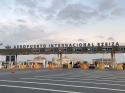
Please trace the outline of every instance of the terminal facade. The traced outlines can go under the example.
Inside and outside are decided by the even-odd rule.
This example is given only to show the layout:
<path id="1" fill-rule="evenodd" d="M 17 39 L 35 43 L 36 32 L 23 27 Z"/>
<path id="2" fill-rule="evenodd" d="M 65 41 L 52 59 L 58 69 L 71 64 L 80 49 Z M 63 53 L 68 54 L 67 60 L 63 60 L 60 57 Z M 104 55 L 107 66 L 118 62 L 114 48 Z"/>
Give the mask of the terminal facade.
<path id="1" fill-rule="evenodd" d="M 81 43 L 77 44 L 79 43 L 67 44 L 48 44 L 48 46 L 45 44 L 39 44 L 39 48 L 38 45 L 14 45 L 14 47 L 13 48 L 9 46 L 4 49 L 0 49 L 0 53 L 1 55 L 5 55 L 6 57 L 11 56 L 11 60 L 12 59 L 16 62 L 12 64 L 16 64 L 18 55 L 23 55 L 40 54 L 58 54 L 60 58 L 61 61 L 62 57 L 62 54 L 88 54 L 105 53 L 110 53 L 111 55 L 112 66 L 115 67 L 116 62 L 115 61 L 115 54 L 118 53 L 125 53 L 125 46 L 118 45 L 120 44 L 117 41 L 116 43 L 112 42 L 113 43 L 97 43 L 97 45 L 95 45 L 92 43 Z M 16 59 L 13 59 L 14 58 Z"/>

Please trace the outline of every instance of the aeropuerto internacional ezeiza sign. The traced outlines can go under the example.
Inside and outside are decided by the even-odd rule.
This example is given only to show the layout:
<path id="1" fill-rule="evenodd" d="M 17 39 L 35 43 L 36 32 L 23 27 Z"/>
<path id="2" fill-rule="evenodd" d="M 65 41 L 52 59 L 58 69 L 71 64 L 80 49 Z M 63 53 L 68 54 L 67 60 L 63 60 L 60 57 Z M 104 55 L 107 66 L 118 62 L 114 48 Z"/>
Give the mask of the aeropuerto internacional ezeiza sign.
<path id="1" fill-rule="evenodd" d="M 9 48 L 19 49 L 24 48 L 56 48 L 69 47 L 92 47 L 96 46 L 100 47 L 109 46 L 119 46 L 119 43 L 117 42 L 101 42 L 103 43 L 98 43 L 94 45 L 94 43 L 76 43 L 62 44 L 64 43 L 58 44 L 37 44 L 25 45 L 27 44 L 21 45 L 14 45 L 13 47 L 9 46 Z"/>

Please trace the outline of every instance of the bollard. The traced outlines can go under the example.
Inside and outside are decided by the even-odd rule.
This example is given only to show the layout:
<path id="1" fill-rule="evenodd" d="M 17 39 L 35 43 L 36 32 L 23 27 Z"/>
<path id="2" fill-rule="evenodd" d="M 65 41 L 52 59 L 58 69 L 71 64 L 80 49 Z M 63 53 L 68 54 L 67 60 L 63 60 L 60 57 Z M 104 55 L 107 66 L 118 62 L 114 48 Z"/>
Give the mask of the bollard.
<path id="1" fill-rule="evenodd" d="M 51 64 L 51 69 L 54 69 L 54 64 Z"/>
<path id="2" fill-rule="evenodd" d="M 54 69 L 55 68 L 53 63 L 52 65 L 52 69 Z"/>
<path id="3" fill-rule="evenodd" d="M 72 68 L 72 64 L 68 64 L 68 69 L 71 70 Z"/>
<path id="4" fill-rule="evenodd" d="M 52 64 L 48 64 L 48 69 L 51 70 L 52 70 Z"/>
<path id="5" fill-rule="evenodd" d="M 35 63 L 34 68 L 36 70 L 40 70 L 41 66 L 39 65 L 41 64 Z"/>
<path id="6" fill-rule="evenodd" d="M 99 66 L 99 70 L 105 70 L 105 64 L 104 63 L 100 63 Z"/>
<path id="7" fill-rule="evenodd" d="M 16 67 L 14 65 L 10 70 L 11 73 L 15 73 L 16 71 Z"/>
<path id="8" fill-rule="evenodd" d="M 23 70 L 24 68 L 24 66 L 22 65 L 20 65 L 20 69 Z"/>
<path id="9" fill-rule="evenodd" d="M 117 64 L 116 69 L 117 70 L 122 71 L 123 69 L 123 64 Z"/>
<path id="10" fill-rule="evenodd" d="M 81 68 L 84 70 L 88 70 L 89 67 L 88 64 L 81 64 Z"/>

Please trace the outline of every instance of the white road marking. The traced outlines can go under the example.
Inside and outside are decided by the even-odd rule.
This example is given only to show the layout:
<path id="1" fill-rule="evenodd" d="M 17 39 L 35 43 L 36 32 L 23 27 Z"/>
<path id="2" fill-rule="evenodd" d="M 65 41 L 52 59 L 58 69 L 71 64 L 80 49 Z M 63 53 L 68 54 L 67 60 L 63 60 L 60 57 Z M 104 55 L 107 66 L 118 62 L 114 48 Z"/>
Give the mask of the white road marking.
<path id="1" fill-rule="evenodd" d="M 37 76 L 33 76 L 36 77 L 42 77 L 49 78 L 47 77 L 56 78 L 62 78 L 64 76 L 65 76 L 64 78 L 73 78 L 71 77 L 75 78 L 79 78 L 77 77 L 81 78 L 81 76 L 91 79 L 101 79 L 101 78 L 105 80 L 110 79 L 116 79 L 113 77 L 108 77 L 110 78 L 106 77 L 108 78 L 97 77 L 93 77 L 89 76 L 87 77 L 82 75 L 74 76 L 73 75 L 71 76 L 66 76 L 65 75 L 69 75 L 71 74 L 59 74 L 58 76 L 58 73 L 56 77 L 56 75 L 49 75 Z"/>
<path id="2" fill-rule="evenodd" d="M 94 89 L 103 90 L 116 91 L 123 92 L 124 91 L 125 93 L 125 90 L 121 89 L 118 89 L 108 88 L 96 87 L 84 86 L 70 85 L 61 84 L 49 83 L 45 83 L 33 82 L 23 81 L 19 81 L 5 80 L 0 80 L 0 81 L 9 82 L 23 83 L 28 84 L 35 84 L 48 85 L 53 85 L 67 87 L 75 87 L 73 88 L 77 87 L 75 88 L 81 88 Z"/>
<path id="3" fill-rule="evenodd" d="M 75 73 L 68 73 L 66 74 L 60 74 L 48 75 L 36 76 L 33 77 L 49 77 L 60 76 L 71 75 Z"/>
<path id="4" fill-rule="evenodd" d="M 42 75 L 42 76 L 35 76 L 35 77 L 49 77 L 50 76 L 53 77 L 53 76 L 65 76 L 68 75 L 71 76 L 71 77 L 74 76 L 74 73 L 75 73 L 75 76 L 92 75 L 90 73 L 84 73 L 83 75 L 79 75 L 78 73 L 72 72 L 66 74 Z M 76 75 L 76 74 L 78 74 L 78 75 Z M 82 73 L 81 73 L 82 74 Z M 68 76 L 67 77 L 68 77 Z"/>
<path id="5" fill-rule="evenodd" d="M 85 82 L 79 81 L 73 81 L 63 80 L 59 80 L 55 79 L 57 80 L 49 79 L 44 79 L 32 78 L 21 78 L 19 79 L 29 80 L 27 79 L 32 80 L 45 80 L 54 81 L 58 81 L 69 82 L 80 83 L 84 83 L 82 84 L 86 83 L 95 84 L 102 85 L 106 85 L 119 86 L 125 86 L 125 85 L 121 84 L 116 84 L 104 83 L 91 82 L 87 82 L 83 81 Z"/>
<path id="6" fill-rule="evenodd" d="M 7 85 L 0 85 L 0 87 L 4 87 L 17 88 L 27 89 L 34 90 L 47 91 L 59 92 L 66 93 L 83 93 L 85 92 L 80 92 L 68 91 L 60 90 L 50 89 L 42 88 L 30 87 L 19 86 Z"/>
<path id="7" fill-rule="evenodd" d="M 75 77 L 77 78 L 78 76 L 80 79 L 81 76 L 85 77 L 83 76 L 87 77 L 84 75 L 88 75 L 88 77 L 86 78 L 93 79 L 102 79 L 106 80 L 111 79 L 117 79 L 116 75 L 115 78 L 113 73 L 111 74 L 107 74 L 105 73 L 102 75 L 95 74 L 93 71 L 92 73 L 82 72 L 85 74 L 83 74 L 80 72 L 82 75 L 78 75 L 80 74 L 76 75 L 78 73 L 73 72 L 69 72 L 71 73 L 63 74 L 59 74 L 49 75 L 35 76 L 33 77 L 60 77 L 64 76 L 68 78 Z M 75 73 L 75 75 L 73 74 Z M 121 74 L 120 73 L 120 75 L 121 75 Z M 103 79 L 103 77 L 104 77 L 104 78 Z"/>
<path id="8" fill-rule="evenodd" d="M 121 79 L 116 79 L 114 80 L 106 78 L 108 79 L 100 79 L 96 78 L 98 79 L 94 78 L 89 78 L 85 79 L 83 76 L 83 79 L 79 78 L 73 78 L 75 77 L 70 78 L 64 77 L 44 77 L 44 75 L 43 78 L 49 78 L 50 79 L 57 78 L 69 80 L 72 79 L 70 80 L 74 79 L 83 80 L 89 80 L 100 81 L 104 81 L 117 82 L 125 82 L 125 81 L 120 80 L 122 81 L 117 81 L 115 80 L 119 80 Z M 42 77 L 42 76 L 36 76 L 38 77 Z M 34 77 L 36 77 L 35 75 Z"/>

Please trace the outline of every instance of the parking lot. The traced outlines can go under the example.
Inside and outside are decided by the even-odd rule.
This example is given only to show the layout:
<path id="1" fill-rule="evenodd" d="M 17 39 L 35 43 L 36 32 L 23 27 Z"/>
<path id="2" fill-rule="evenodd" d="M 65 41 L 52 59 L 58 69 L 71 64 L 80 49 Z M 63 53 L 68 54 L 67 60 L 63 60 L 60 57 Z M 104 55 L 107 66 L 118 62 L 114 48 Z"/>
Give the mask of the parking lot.
<path id="1" fill-rule="evenodd" d="M 19 71 L 15 73 L 5 72 L 0 72 L 0 93 L 125 93 L 125 71 L 121 71 L 109 70 L 105 71 L 93 70 L 88 70 L 74 69 L 70 70 L 66 69 L 50 70 L 44 69 L 45 70 L 37 71 Z"/>

